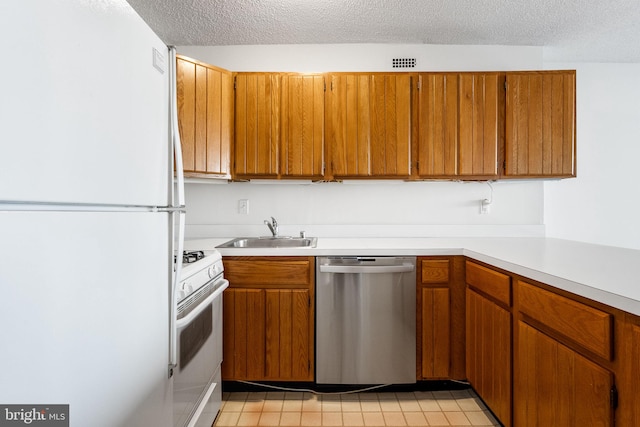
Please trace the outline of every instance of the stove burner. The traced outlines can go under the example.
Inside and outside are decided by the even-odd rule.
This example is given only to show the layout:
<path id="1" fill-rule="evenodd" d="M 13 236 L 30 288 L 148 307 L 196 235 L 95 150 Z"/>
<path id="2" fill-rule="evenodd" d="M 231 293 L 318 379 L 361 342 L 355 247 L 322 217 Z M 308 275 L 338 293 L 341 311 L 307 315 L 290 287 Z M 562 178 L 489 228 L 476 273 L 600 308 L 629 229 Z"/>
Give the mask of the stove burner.
<path id="1" fill-rule="evenodd" d="M 184 251 L 183 254 L 183 263 L 186 264 L 192 263 L 204 258 L 204 252 L 202 251 Z"/>

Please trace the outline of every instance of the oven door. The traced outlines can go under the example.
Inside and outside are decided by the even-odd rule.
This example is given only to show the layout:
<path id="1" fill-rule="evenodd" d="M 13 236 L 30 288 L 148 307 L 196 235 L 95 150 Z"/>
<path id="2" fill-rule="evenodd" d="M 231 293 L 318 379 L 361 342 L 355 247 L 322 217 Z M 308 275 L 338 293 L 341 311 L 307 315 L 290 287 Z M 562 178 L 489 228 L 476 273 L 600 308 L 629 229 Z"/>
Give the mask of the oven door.
<path id="1" fill-rule="evenodd" d="M 199 301 L 193 302 L 193 308 L 176 322 L 177 352 L 177 365 L 174 371 L 174 390 L 173 394 L 174 422 L 174 427 L 195 426 L 205 425 L 210 427 L 214 420 L 220 407 L 221 394 L 220 367 L 222 360 L 222 293 L 228 286 L 228 281 L 224 279 L 219 279 L 213 283 L 209 282 L 206 286 L 212 286 L 212 292 L 205 296 L 201 296 Z"/>

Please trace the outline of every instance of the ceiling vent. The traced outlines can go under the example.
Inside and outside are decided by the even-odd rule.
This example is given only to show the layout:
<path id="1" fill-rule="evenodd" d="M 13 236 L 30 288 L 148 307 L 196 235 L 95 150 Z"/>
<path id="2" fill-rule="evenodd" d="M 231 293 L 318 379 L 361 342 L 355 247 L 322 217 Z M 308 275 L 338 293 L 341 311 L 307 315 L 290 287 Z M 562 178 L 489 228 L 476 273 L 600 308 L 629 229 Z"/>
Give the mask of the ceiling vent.
<path id="1" fill-rule="evenodd" d="M 392 61 L 392 67 L 395 68 L 415 68 L 416 64 L 416 58 L 393 58 Z"/>

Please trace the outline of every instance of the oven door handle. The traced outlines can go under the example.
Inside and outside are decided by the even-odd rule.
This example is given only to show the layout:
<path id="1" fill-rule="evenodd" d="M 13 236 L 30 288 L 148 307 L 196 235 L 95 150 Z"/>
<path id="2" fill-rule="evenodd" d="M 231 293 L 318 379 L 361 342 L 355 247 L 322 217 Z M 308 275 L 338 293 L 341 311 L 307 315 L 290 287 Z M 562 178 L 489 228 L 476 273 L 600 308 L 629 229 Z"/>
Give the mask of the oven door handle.
<path id="1" fill-rule="evenodd" d="M 222 295 L 223 291 L 229 286 L 228 280 L 222 279 L 217 283 L 223 283 L 218 286 L 216 290 L 204 300 L 195 308 L 184 317 L 176 320 L 176 330 L 179 330 L 190 323 L 194 319 L 214 300 Z"/>

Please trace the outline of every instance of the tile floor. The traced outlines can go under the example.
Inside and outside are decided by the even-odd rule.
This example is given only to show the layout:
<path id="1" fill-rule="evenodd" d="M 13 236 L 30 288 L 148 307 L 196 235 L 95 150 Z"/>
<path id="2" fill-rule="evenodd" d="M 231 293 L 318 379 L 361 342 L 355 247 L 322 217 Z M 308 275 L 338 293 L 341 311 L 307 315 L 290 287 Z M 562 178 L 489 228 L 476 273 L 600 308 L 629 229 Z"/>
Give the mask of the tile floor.
<path id="1" fill-rule="evenodd" d="M 300 427 L 323 426 L 342 426 L 346 427 L 369 426 L 500 426 L 483 403 L 472 390 L 443 391 L 387 392 L 383 393 L 367 392 L 348 394 L 314 394 L 306 392 L 238 392 L 224 393 L 221 411 L 214 425 L 218 427 L 237 426 L 296 426 Z"/>

